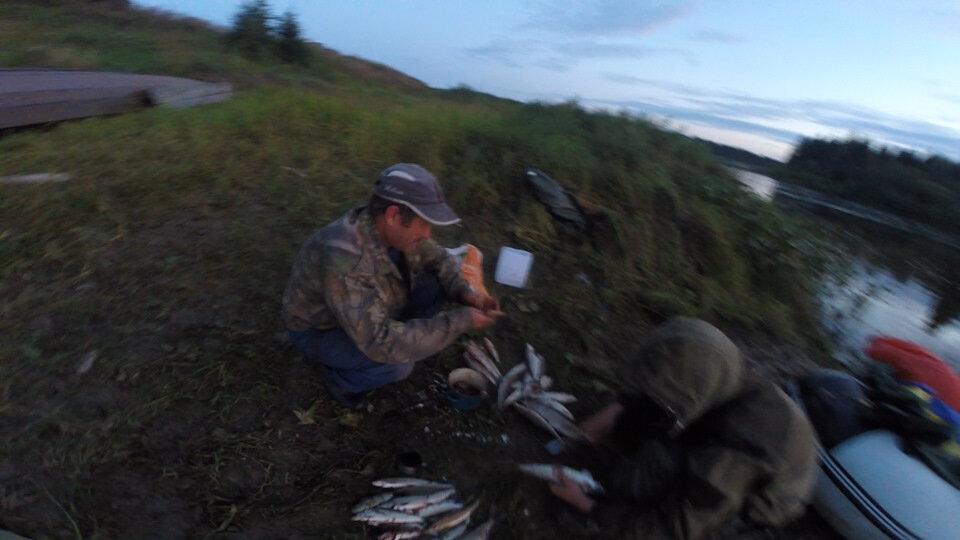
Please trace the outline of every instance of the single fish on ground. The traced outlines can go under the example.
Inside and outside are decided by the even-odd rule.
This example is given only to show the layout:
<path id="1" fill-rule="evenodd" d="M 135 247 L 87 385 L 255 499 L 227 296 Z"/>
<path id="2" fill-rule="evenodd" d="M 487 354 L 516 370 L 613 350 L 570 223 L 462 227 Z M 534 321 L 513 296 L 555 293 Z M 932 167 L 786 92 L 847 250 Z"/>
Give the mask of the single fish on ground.
<path id="1" fill-rule="evenodd" d="M 566 478 L 582 487 L 586 492 L 593 493 L 603 493 L 603 488 L 593 477 L 591 473 L 587 470 L 578 470 L 560 465 L 528 463 L 518 465 L 518 469 L 526 474 L 555 484 L 558 472 Z"/>
<path id="2" fill-rule="evenodd" d="M 390 508 L 403 512 L 414 511 L 431 505 L 452 497 L 455 493 L 455 488 L 437 491 L 436 492 L 406 496 L 393 499 L 388 503 Z"/>
<path id="3" fill-rule="evenodd" d="M 353 507 L 351 511 L 355 514 L 374 507 L 378 506 L 394 497 L 393 492 L 384 492 L 364 498 Z"/>
<path id="4" fill-rule="evenodd" d="M 358 521 L 367 523 L 374 526 L 387 525 L 398 525 L 421 524 L 424 520 L 422 517 L 384 508 L 374 508 L 360 511 L 352 517 L 352 521 Z"/>
<path id="5" fill-rule="evenodd" d="M 468 521 L 473 511 L 479 506 L 480 500 L 478 499 L 465 508 L 445 515 L 440 518 L 425 529 L 424 533 L 428 535 L 435 535 Z"/>
<path id="6" fill-rule="evenodd" d="M 372 481 L 373 486 L 391 489 L 405 489 L 409 488 L 442 490 L 455 487 L 452 484 L 435 482 L 411 477 L 400 477 L 396 478 L 385 478 Z"/>

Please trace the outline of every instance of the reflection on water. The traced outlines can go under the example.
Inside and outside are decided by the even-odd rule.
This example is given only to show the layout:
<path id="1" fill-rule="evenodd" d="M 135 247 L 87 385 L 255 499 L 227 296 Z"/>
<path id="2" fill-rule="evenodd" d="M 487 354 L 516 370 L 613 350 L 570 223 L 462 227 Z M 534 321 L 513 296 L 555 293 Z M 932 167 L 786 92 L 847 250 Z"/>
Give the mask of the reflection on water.
<path id="1" fill-rule="evenodd" d="M 837 360 L 853 364 L 863 357 L 863 348 L 871 335 L 885 334 L 911 341 L 928 348 L 960 371 L 960 244 L 954 239 L 937 234 L 915 224 L 890 215 L 794 186 L 781 187 L 774 179 L 754 173 L 733 170 L 744 187 L 762 198 L 804 213 L 841 231 L 837 238 L 851 258 L 845 265 L 833 269 L 822 284 L 823 324 L 838 340 Z"/>
<path id="2" fill-rule="evenodd" d="M 730 168 L 740 182 L 751 192 L 761 198 L 768 201 L 772 201 L 777 190 L 778 182 L 767 176 L 743 170 Z"/>
<path id="3" fill-rule="evenodd" d="M 948 319 L 934 307 L 944 304 L 936 293 L 915 279 L 899 279 L 889 271 L 858 260 L 851 266 L 849 275 L 843 277 L 834 275 L 826 279 L 823 288 L 824 313 L 823 322 L 827 329 L 838 338 L 841 347 L 837 352 L 838 359 L 847 363 L 856 362 L 870 336 L 878 334 L 887 334 L 914 342 L 929 349 L 956 368 L 960 370 L 960 327 L 955 309 Z"/>

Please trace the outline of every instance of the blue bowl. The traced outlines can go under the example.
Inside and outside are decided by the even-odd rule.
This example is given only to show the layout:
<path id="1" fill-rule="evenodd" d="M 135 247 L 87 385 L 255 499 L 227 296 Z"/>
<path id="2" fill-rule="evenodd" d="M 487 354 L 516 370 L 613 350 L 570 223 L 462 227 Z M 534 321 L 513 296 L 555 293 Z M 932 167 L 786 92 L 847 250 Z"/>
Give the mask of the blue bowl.
<path id="1" fill-rule="evenodd" d="M 455 409 L 461 411 L 468 411 L 477 409 L 482 403 L 484 399 L 482 395 L 469 396 L 461 393 L 454 389 L 451 388 L 447 390 L 446 396 L 448 400 Z"/>

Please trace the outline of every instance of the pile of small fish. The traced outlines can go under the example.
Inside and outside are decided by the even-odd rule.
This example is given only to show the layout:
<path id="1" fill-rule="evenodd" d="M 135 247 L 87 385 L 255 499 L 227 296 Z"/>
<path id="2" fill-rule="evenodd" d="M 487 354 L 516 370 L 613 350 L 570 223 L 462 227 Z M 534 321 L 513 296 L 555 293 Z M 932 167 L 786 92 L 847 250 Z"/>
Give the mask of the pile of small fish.
<path id="1" fill-rule="evenodd" d="M 479 499 L 466 506 L 457 500 L 455 487 L 451 484 L 434 482 L 417 478 L 386 478 L 373 481 L 374 486 L 388 490 L 365 498 L 354 506 L 352 520 L 387 530 L 379 536 L 378 540 L 392 540 L 429 538 L 440 539 L 485 539 L 495 523 L 492 519 L 467 532 L 471 515 L 480 503 Z"/>
<path id="2" fill-rule="evenodd" d="M 564 476 L 567 480 L 580 486 L 586 494 L 602 494 L 604 491 L 601 485 L 596 481 L 588 470 L 578 470 L 559 465 L 543 464 L 520 464 L 518 467 L 520 471 L 531 476 L 550 482 L 556 482 L 558 472 Z"/>
<path id="3" fill-rule="evenodd" d="M 465 350 L 463 357 L 468 366 L 475 371 L 480 374 L 496 388 L 503 376 L 497 366 L 500 364 L 499 356 L 495 347 L 489 339 L 483 337 L 483 346 L 472 340 L 465 341 L 464 346 Z"/>
<path id="4" fill-rule="evenodd" d="M 561 436 L 571 439 L 583 439 L 584 435 L 576 424 L 573 415 L 563 404 L 576 401 L 576 397 L 568 393 L 548 391 L 552 384 L 552 379 L 545 374 L 546 368 L 545 360 L 528 342 L 525 346 L 525 361 L 516 365 L 503 376 L 498 385 L 498 406 L 501 410 L 511 406 L 537 426 L 542 428 L 559 440 Z"/>

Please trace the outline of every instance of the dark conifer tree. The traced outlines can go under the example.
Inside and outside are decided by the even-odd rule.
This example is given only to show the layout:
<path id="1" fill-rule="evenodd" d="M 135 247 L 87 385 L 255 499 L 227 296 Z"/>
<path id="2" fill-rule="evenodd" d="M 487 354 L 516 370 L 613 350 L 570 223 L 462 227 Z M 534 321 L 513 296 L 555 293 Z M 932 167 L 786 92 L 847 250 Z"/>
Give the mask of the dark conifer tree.
<path id="1" fill-rule="evenodd" d="M 292 11 L 287 11 L 280 19 L 277 29 L 277 51 L 278 55 L 283 61 L 292 63 L 303 64 L 308 63 L 309 57 L 309 51 L 304 41 L 301 36 L 301 29 L 296 17 Z"/>
<path id="2" fill-rule="evenodd" d="M 249 55 L 258 57 L 273 48 L 274 40 L 270 23 L 270 9 L 266 0 L 252 0 L 242 5 L 233 19 L 232 27 L 227 36 L 228 43 Z"/>

